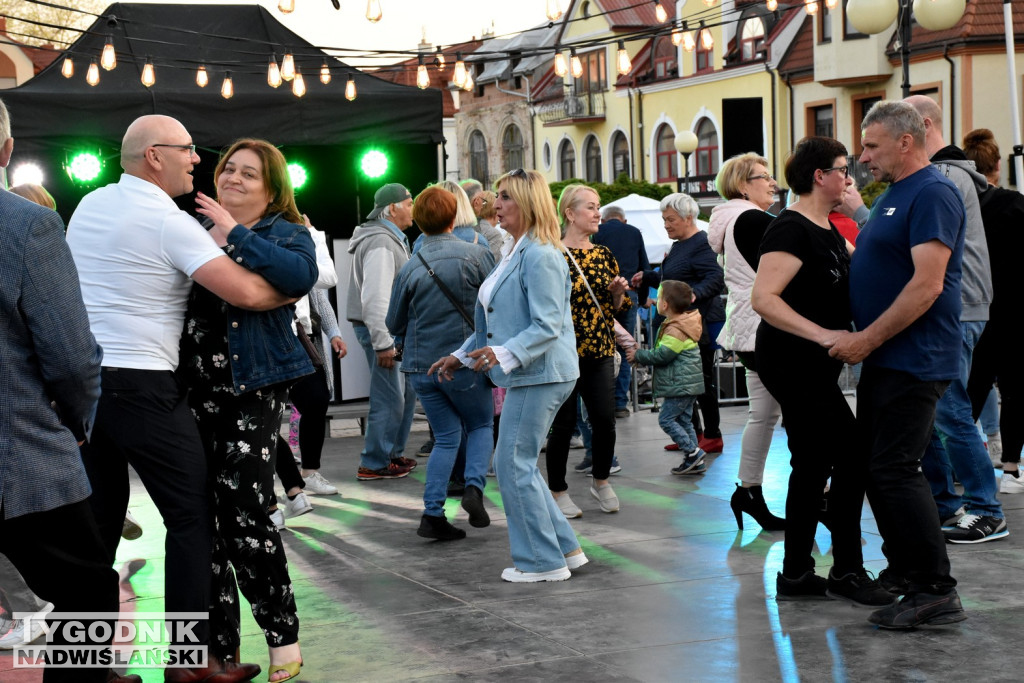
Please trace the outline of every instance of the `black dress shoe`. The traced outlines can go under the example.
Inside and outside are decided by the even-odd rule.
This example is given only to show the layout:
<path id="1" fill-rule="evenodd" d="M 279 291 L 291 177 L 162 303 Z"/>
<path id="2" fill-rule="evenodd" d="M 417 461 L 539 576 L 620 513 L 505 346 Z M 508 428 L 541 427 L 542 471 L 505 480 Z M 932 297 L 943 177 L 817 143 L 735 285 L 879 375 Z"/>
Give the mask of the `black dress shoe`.
<path id="1" fill-rule="evenodd" d="M 208 659 L 208 666 L 204 668 L 169 668 L 164 670 L 164 683 L 237 683 L 251 680 L 259 674 L 261 670 L 260 665 L 223 661 L 211 655 Z"/>
<path id="2" fill-rule="evenodd" d="M 479 488 L 473 485 L 467 485 L 462 498 L 461 507 L 468 513 L 470 525 L 476 528 L 483 528 L 489 526 L 490 522 L 489 516 L 484 507 L 482 492 Z"/>
<path id="3" fill-rule="evenodd" d="M 432 516 L 424 514 L 421 519 L 421 523 L 417 531 L 417 535 L 421 537 L 442 540 L 459 540 L 465 538 L 466 534 L 464 530 L 457 528 L 450 524 L 444 516 Z"/>

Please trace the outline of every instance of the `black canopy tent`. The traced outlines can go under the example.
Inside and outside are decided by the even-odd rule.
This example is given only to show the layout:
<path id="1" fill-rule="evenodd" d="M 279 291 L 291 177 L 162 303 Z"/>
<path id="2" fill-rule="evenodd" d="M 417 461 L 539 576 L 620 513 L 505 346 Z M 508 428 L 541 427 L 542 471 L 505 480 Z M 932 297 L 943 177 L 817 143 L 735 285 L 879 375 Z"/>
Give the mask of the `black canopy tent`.
<path id="1" fill-rule="evenodd" d="M 195 172 L 197 190 L 212 191 L 212 173 L 219 151 L 240 137 L 259 137 L 278 145 L 289 160 L 303 164 L 310 180 L 298 193 L 300 209 L 335 237 L 344 237 L 371 208 L 373 191 L 384 182 L 402 182 L 415 192 L 438 177 L 438 146 L 442 141 L 442 102 L 440 92 L 393 84 L 361 72 L 324 53 L 282 25 L 264 7 L 248 5 L 115 3 L 65 52 L 74 61 L 75 75 L 66 79 L 61 72 L 63 56 L 23 86 L 0 93 L 11 112 L 15 149 L 11 169 L 24 162 L 34 162 L 44 168 L 46 186 L 58 201 L 58 209 L 67 220 L 81 197 L 95 186 L 115 182 L 119 176 L 119 143 L 128 124 L 140 115 L 156 113 L 175 117 L 188 128 L 203 160 Z M 267 67 L 272 53 L 280 60 L 285 52 L 291 52 L 307 86 L 304 98 L 295 96 L 288 81 L 275 90 L 267 84 Z M 90 187 L 74 183 L 62 168 L 73 153 L 84 150 L 98 152 L 105 160 L 104 171 Z M 100 82 L 92 87 L 84 80 L 89 62 L 98 59 L 109 36 L 113 39 L 119 64 L 111 71 L 100 70 Z M 389 159 L 389 170 L 378 179 L 361 178 L 357 161 L 369 149 L 381 149 Z M 148 57 L 154 64 L 156 83 L 147 89 L 139 80 Z M 196 73 L 201 63 L 206 65 L 210 83 L 203 89 L 196 85 Z M 229 71 L 234 85 L 233 98 L 222 98 L 221 83 Z M 345 98 L 345 85 L 352 76 L 358 93 L 354 102 Z M 325 62 L 330 68 L 332 80 L 325 86 L 318 77 Z M 180 204 L 190 210 L 194 202 L 186 197 Z"/>

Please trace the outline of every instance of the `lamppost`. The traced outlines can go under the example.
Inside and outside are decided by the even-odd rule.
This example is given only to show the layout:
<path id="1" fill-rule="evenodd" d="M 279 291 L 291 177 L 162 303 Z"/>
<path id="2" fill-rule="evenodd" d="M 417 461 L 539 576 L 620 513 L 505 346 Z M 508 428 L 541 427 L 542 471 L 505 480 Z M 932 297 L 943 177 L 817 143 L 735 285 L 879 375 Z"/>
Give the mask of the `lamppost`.
<path id="1" fill-rule="evenodd" d="M 677 177 L 677 192 L 686 192 L 687 188 L 689 175 L 688 160 L 690 156 L 696 149 L 698 145 L 698 139 L 695 133 L 688 129 L 684 129 L 676 134 L 674 142 L 675 149 L 684 157 L 684 178 Z"/>
<path id="2" fill-rule="evenodd" d="M 911 0 L 849 0 L 846 13 L 850 21 L 858 31 L 868 34 L 876 34 L 885 31 L 897 20 L 898 46 L 901 59 L 903 80 L 902 87 L 903 98 L 910 96 L 909 66 L 911 35 Z M 935 31 L 949 29 L 959 21 L 965 10 L 966 0 L 912 0 L 913 16 L 922 27 Z"/>

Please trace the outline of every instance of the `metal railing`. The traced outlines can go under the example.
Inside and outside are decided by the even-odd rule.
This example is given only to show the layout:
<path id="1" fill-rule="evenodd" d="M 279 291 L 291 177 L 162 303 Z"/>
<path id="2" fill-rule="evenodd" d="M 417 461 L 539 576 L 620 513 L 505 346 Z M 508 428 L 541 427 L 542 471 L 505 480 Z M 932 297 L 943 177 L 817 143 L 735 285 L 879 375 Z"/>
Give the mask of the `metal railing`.
<path id="1" fill-rule="evenodd" d="M 567 95 L 562 99 L 539 104 L 537 110 L 537 116 L 545 123 L 590 118 L 603 118 L 605 114 L 604 94 L 595 92 L 575 95 Z"/>

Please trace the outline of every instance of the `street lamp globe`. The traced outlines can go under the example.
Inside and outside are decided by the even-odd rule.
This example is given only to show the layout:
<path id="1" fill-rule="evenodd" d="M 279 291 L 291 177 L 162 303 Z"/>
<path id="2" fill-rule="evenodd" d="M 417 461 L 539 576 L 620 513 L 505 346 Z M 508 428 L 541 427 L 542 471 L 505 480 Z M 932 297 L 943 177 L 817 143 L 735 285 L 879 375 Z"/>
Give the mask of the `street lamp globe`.
<path id="1" fill-rule="evenodd" d="M 847 7 L 847 15 L 852 25 L 861 33 L 872 34 L 880 33 L 890 27 L 896 19 L 899 7 L 899 0 L 849 0 Z"/>
<path id="2" fill-rule="evenodd" d="M 677 151 L 687 157 L 695 151 L 698 145 L 698 139 L 695 133 L 690 130 L 686 129 L 676 133 L 674 145 Z"/>
<path id="3" fill-rule="evenodd" d="M 966 8 L 966 0 L 914 0 L 913 11 L 916 21 L 924 28 L 935 31 L 949 29 L 956 25 L 963 15 Z"/>

